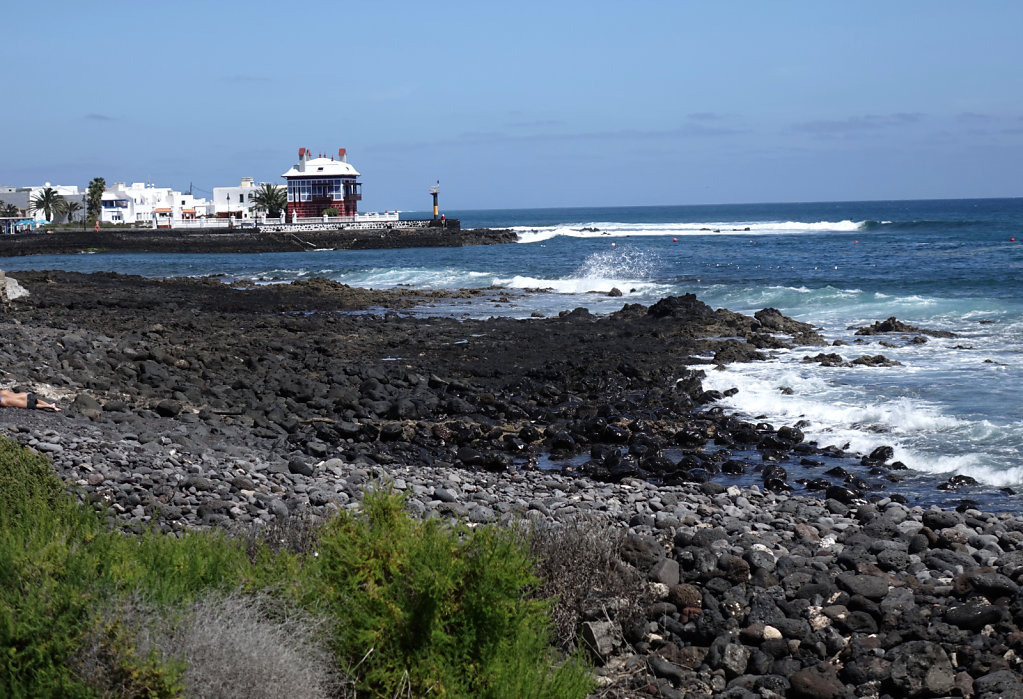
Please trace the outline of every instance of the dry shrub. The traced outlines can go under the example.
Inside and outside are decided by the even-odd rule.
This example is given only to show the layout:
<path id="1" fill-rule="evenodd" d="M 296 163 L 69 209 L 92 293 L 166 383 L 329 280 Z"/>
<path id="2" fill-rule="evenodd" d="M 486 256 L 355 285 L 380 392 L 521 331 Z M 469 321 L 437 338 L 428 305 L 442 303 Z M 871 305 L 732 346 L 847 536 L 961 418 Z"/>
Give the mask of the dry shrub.
<path id="1" fill-rule="evenodd" d="M 322 522 L 313 518 L 294 515 L 283 518 L 276 518 L 265 525 L 252 525 L 235 529 L 230 532 L 243 541 L 250 560 L 255 561 L 261 548 L 265 548 L 272 553 L 286 551 L 296 554 L 307 554 L 312 553 Z"/>
<path id="2" fill-rule="evenodd" d="M 625 532 L 612 526 L 607 519 L 596 516 L 586 516 L 559 523 L 540 522 L 534 524 L 529 534 L 530 551 L 536 560 L 536 572 L 541 581 L 537 595 L 554 600 L 551 612 L 553 638 L 564 649 L 573 651 L 582 621 L 603 619 L 617 621 L 624 627 L 641 615 L 645 586 L 637 570 L 623 561 L 620 554 Z"/>
<path id="3" fill-rule="evenodd" d="M 123 639 L 127 628 L 131 643 L 112 646 L 105 639 L 108 634 L 96 633 L 76 662 L 80 675 L 107 697 L 135 696 L 119 686 L 120 677 L 110 670 L 123 666 L 125 655 L 131 660 L 160 658 L 168 667 L 183 667 L 184 696 L 250 699 L 282 697 L 345 697 L 349 687 L 337 670 L 335 661 L 327 646 L 325 622 L 287 608 L 270 596 L 235 594 L 205 597 L 171 618 L 138 599 L 125 600 L 102 612 L 94 628 L 104 630 L 114 626 L 120 630 Z M 111 659 L 112 652 L 123 656 Z"/>
<path id="4" fill-rule="evenodd" d="M 169 654 L 184 659 L 188 667 L 185 680 L 189 696 L 257 699 L 261 697 L 314 697 L 335 695 L 340 685 L 333 656 L 327 648 L 323 622 L 281 607 L 280 603 L 267 596 L 254 597 L 235 594 L 220 598 L 211 598 L 195 603 L 185 621 L 170 638 Z"/>
<path id="5" fill-rule="evenodd" d="M 134 596 L 119 599 L 103 606 L 93 614 L 89 629 L 77 651 L 70 659 L 69 664 L 75 675 L 105 699 L 129 699 L 142 696 L 160 699 L 180 696 L 183 685 L 184 664 L 179 660 L 163 658 L 157 650 L 154 637 L 164 623 L 157 613 L 155 607 Z"/>

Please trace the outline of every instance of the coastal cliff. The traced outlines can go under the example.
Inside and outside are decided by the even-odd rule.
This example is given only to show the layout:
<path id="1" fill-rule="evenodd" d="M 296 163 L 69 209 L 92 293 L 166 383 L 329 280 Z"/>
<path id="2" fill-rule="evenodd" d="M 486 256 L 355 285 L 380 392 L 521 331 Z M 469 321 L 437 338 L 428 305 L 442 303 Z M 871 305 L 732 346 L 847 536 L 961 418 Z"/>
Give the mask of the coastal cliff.
<path id="1" fill-rule="evenodd" d="M 232 253 L 287 252 L 322 249 L 379 249 L 425 247 L 459 247 L 469 245 L 501 244 L 516 242 L 516 234 L 509 230 L 485 229 L 463 229 L 453 225 L 445 227 L 388 228 L 384 227 L 353 230 L 312 230 L 297 232 L 272 232 L 255 229 L 218 230 L 104 229 L 97 231 L 60 231 L 44 234 L 37 233 L 0 236 L 0 256 L 7 257 L 47 254 L 71 254 L 88 251 L 105 251 L 159 253 Z"/>

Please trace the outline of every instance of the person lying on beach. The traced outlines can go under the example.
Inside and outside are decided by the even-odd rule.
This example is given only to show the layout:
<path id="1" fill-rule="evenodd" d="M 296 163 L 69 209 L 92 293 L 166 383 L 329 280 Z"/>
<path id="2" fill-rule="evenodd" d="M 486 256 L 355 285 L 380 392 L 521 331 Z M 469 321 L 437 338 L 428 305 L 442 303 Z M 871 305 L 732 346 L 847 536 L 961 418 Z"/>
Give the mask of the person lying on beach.
<path id="1" fill-rule="evenodd" d="M 0 407 L 9 407 L 46 410 L 55 412 L 59 412 L 60 408 L 55 405 L 39 399 L 35 393 L 25 393 L 6 390 L 0 390 Z"/>

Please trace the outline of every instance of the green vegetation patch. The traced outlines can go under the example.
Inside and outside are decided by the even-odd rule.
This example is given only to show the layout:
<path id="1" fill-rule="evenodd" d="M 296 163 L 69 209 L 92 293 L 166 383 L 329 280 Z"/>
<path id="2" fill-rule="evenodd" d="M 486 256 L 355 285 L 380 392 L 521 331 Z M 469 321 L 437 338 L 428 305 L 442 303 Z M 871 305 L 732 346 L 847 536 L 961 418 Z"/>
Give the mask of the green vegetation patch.
<path id="1" fill-rule="evenodd" d="M 70 497 L 43 457 L 0 438 L 0 697 L 121 697 L 232 696 L 313 696 L 584 697 L 593 684 L 587 668 L 578 657 L 565 657 L 550 646 L 548 602 L 535 598 L 534 560 L 516 533 L 492 527 L 472 528 L 410 518 L 397 494 L 368 494 L 360 511 L 344 514 L 296 539 L 302 545 L 286 549 L 268 537 L 232 536 L 220 531 L 191 532 L 175 536 L 152 530 L 138 536 L 107 528 L 102 514 Z M 295 668 L 295 672 L 262 672 L 272 667 Z M 216 684 L 231 676 L 230 687 Z"/>
<path id="2" fill-rule="evenodd" d="M 586 669 L 574 660 L 558 663 L 549 646 L 547 604 L 528 595 L 538 581 L 531 572 L 531 560 L 515 532 L 489 527 L 453 527 L 435 520 L 413 520 L 403 511 L 401 497 L 372 493 L 365 498 L 361 515 L 343 514 L 325 526 L 317 546 L 317 561 L 306 596 L 310 604 L 318 602 L 336 618 L 338 653 L 347 658 L 362 658 L 358 667 L 362 687 L 376 697 L 404 696 L 547 697 L 583 696 L 591 685 Z"/>

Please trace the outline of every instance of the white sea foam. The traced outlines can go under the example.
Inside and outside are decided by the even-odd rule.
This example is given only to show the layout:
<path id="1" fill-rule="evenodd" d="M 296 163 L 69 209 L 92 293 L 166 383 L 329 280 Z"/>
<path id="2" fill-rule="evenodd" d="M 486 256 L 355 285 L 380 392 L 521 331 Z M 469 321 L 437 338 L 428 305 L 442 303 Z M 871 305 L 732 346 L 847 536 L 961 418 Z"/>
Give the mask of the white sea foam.
<path id="1" fill-rule="evenodd" d="M 974 370 L 979 360 L 941 351 L 942 359 L 923 365 L 916 347 L 885 349 L 887 357 L 904 357 L 918 363 L 886 369 L 836 369 L 798 362 L 803 352 L 782 353 L 775 361 L 730 365 L 723 371 L 708 371 L 703 386 L 715 390 L 739 389 L 720 403 L 737 414 L 781 424 L 800 424 L 805 436 L 821 445 L 835 445 L 863 455 L 882 445 L 893 446 L 895 459 L 917 471 L 945 476 L 953 474 L 967 475 L 994 487 L 1023 484 L 1023 466 L 1019 465 L 1018 454 L 1023 442 L 1023 423 L 996 424 L 982 418 L 974 418 L 967 403 L 960 404 L 963 414 L 952 414 L 948 405 L 929 400 L 919 386 L 955 371 L 961 363 Z M 851 357 L 864 353 L 860 347 L 827 348 Z M 938 349 L 932 346 L 929 350 L 933 356 Z"/>
<path id="2" fill-rule="evenodd" d="M 768 222 L 746 222 L 638 223 L 597 222 L 541 227 L 514 227 L 519 243 L 537 243 L 559 236 L 582 238 L 644 236 L 768 235 L 831 232 L 851 232 L 863 229 L 864 222 L 844 220 L 835 222 L 829 221 L 807 222 L 788 221 Z"/>
<path id="3" fill-rule="evenodd" d="M 624 249 L 616 249 L 591 253 L 569 274 L 562 278 L 549 279 L 520 275 L 509 278 L 494 279 L 497 285 L 520 289 L 549 289 L 560 294 L 577 294 L 591 292 L 608 292 L 615 288 L 626 294 L 654 295 L 671 293 L 672 287 L 667 284 L 650 282 L 651 278 L 656 274 L 659 261 L 657 254 L 648 251 Z"/>
<path id="4" fill-rule="evenodd" d="M 549 290 L 558 294 L 582 294 L 595 292 L 606 293 L 615 288 L 619 289 L 625 295 L 636 294 L 653 295 L 665 286 L 641 281 L 589 276 L 585 277 L 572 277 L 561 279 L 544 279 L 518 275 L 510 278 L 499 278 L 494 280 L 496 285 L 514 289 L 528 289 Z"/>

